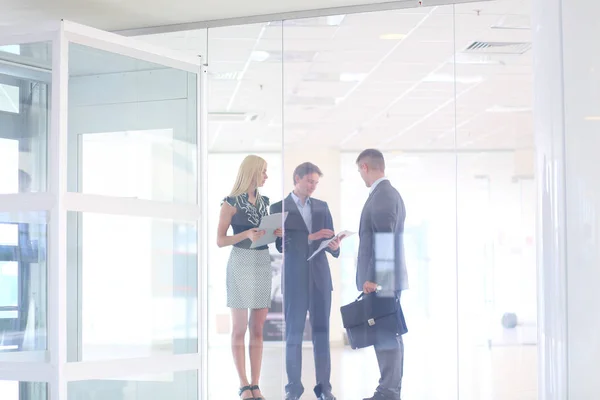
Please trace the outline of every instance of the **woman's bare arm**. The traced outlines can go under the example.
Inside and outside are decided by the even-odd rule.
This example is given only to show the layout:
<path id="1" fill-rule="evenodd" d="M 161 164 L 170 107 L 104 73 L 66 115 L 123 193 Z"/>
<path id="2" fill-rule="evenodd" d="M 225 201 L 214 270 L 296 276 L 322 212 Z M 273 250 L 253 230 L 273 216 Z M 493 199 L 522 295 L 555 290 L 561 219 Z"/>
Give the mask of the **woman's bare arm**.
<path id="1" fill-rule="evenodd" d="M 234 245 L 244 240 L 249 238 L 249 232 L 253 229 L 239 233 L 232 236 L 228 236 L 227 232 L 231 224 L 232 218 L 236 212 L 236 208 L 230 205 L 225 201 L 221 207 L 218 227 L 217 238 L 217 243 L 218 247 L 224 247 Z"/>

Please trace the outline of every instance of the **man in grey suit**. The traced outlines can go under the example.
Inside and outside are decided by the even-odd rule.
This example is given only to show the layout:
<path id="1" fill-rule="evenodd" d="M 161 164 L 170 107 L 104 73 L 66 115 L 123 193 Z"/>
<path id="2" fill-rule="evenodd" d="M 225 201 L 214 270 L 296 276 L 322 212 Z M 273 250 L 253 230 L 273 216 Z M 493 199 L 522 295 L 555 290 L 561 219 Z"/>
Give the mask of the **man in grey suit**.
<path id="1" fill-rule="evenodd" d="M 378 292 L 382 295 L 400 296 L 401 291 L 408 288 L 407 274 L 404 256 L 403 235 L 406 212 L 402 197 L 385 176 L 385 161 L 382 153 L 374 149 L 367 149 L 360 154 L 356 161 L 361 177 L 371 192 L 362 210 L 359 232 L 360 239 L 357 266 L 357 289 L 366 293 Z M 403 373 L 404 347 L 402 337 L 403 332 L 390 332 L 389 337 L 381 340 L 374 345 L 381 376 L 379 384 L 373 397 L 363 400 L 399 400 Z"/>

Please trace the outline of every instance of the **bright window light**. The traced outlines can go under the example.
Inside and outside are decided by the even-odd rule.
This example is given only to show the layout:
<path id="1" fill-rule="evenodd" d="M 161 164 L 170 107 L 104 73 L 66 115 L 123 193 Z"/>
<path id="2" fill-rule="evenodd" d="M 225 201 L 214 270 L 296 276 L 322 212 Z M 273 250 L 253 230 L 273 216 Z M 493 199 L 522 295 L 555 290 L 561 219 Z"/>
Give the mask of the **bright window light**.
<path id="1" fill-rule="evenodd" d="M 18 246 L 18 225 L 14 224 L 10 224 L 0 223 L 0 246 Z"/>
<path id="2" fill-rule="evenodd" d="M 0 46 L 0 51 L 1 51 L 14 54 L 16 55 L 20 55 L 20 45 L 3 45 L 5 46 Z"/>
<path id="3" fill-rule="evenodd" d="M 19 113 L 19 87 L 10 85 L 0 84 L 0 111 L 3 111 L 13 113 Z"/>
<path id="4" fill-rule="evenodd" d="M 19 144 L 18 140 L 1 138 L 0 139 L 0 194 L 13 193 L 17 193 L 19 190 L 18 172 L 19 168 Z"/>

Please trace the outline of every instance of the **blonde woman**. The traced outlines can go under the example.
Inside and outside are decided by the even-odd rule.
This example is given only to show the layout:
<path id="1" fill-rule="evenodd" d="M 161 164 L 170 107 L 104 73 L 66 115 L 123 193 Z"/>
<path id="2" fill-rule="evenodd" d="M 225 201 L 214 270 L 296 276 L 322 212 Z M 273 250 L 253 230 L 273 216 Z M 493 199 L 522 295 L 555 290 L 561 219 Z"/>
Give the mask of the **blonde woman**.
<path id="1" fill-rule="evenodd" d="M 219 247 L 233 246 L 227 266 L 227 306 L 231 308 L 233 325 L 231 343 L 234 362 L 239 376 L 240 386 L 239 395 L 241 399 L 262 399 L 262 395 L 258 386 L 262 361 L 263 343 L 263 328 L 271 301 L 271 267 L 269 251 L 267 245 L 251 249 L 250 245 L 266 233 L 257 229 L 263 217 L 269 213 L 269 199 L 265 196 L 261 196 L 258 189 L 263 186 L 267 178 L 267 164 L 265 160 L 255 155 L 250 155 L 245 158 L 240 166 L 235 184 L 230 194 L 222 203 L 218 228 L 217 243 Z M 251 382 L 247 381 L 244 340 L 248 325 L 250 329 L 249 355 L 251 368 Z M 232 236 L 227 235 L 230 225 L 234 231 Z M 281 238 L 282 234 L 280 229 L 274 233 Z M 250 318 L 247 314 L 250 309 Z"/>

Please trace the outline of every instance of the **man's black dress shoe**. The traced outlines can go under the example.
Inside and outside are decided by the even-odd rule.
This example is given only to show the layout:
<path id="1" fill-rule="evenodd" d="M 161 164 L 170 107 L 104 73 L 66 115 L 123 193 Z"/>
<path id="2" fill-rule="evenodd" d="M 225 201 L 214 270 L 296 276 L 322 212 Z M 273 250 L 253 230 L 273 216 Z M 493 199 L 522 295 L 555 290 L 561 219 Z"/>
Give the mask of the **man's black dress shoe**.
<path id="1" fill-rule="evenodd" d="M 321 394 L 318 398 L 318 400 L 336 400 L 335 396 L 334 396 L 331 394 Z"/>
<path id="2" fill-rule="evenodd" d="M 375 392 L 373 396 L 368 398 L 364 398 L 363 400 L 396 400 L 392 397 L 388 397 L 383 394 L 379 392 Z"/>

